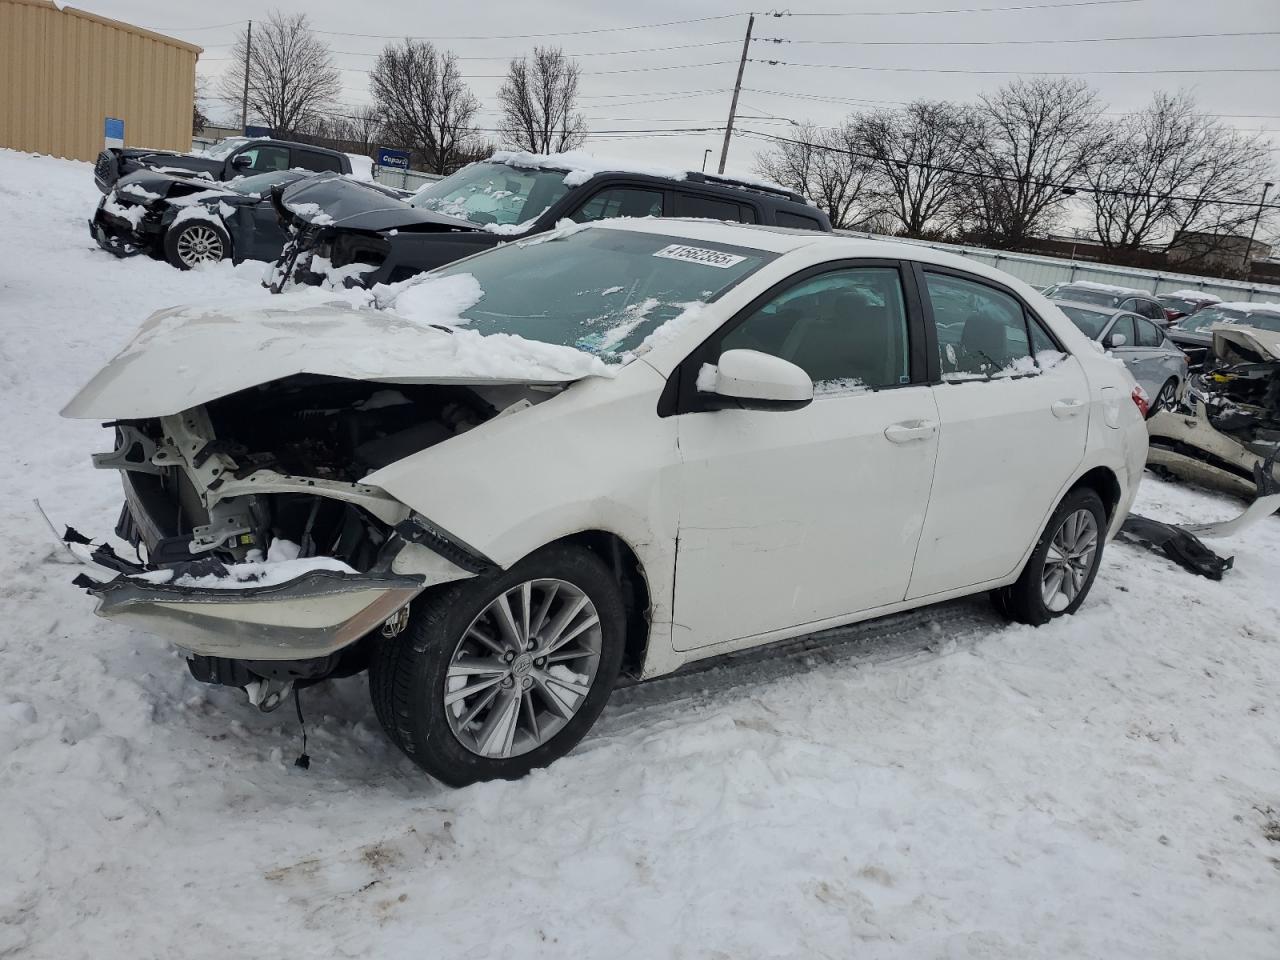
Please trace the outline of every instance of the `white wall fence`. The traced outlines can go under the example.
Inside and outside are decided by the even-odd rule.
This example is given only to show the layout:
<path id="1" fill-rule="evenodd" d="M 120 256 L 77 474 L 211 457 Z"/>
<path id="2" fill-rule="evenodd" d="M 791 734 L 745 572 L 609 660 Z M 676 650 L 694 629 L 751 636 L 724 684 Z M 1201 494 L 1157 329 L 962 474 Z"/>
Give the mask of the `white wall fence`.
<path id="1" fill-rule="evenodd" d="M 416 171 L 403 170 L 375 164 L 373 168 L 374 179 L 381 184 L 404 190 L 415 191 L 427 184 L 442 179 L 441 175 Z"/>
<path id="2" fill-rule="evenodd" d="M 840 230 L 840 234 L 878 239 L 891 239 L 955 253 L 1004 271 L 1031 285 L 1042 287 L 1056 283 L 1083 280 L 1147 290 L 1158 295 L 1186 289 L 1206 292 L 1228 301 L 1267 301 L 1280 302 L 1280 285 L 1263 284 L 1085 262 L 1017 252 L 1000 251 L 984 248 L 900 238 L 893 238 L 856 231 Z"/>

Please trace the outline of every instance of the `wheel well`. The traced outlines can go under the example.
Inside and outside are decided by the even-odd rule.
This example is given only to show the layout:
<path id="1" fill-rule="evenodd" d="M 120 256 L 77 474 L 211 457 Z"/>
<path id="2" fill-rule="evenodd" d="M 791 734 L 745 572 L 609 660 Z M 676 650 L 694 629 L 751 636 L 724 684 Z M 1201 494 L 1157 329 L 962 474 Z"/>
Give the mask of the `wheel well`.
<path id="1" fill-rule="evenodd" d="M 649 612 L 651 601 L 647 580 L 637 555 L 623 539 L 606 531 L 592 530 L 574 534 L 557 541 L 583 546 L 600 556 L 615 574 L 622 592 L 627 620 L 626 646 L 623 665 L 623 671 L 638 674 L 643 665 L 649 634 Z"/>
<path id="2" fill-rule="evenodd" d="M 1085 473 L 1073 484 L 1072 489 L 1087 488 L 1094 490 L 1102 500 L 1106 509 L 1108 524 L 1112 520 L 1121 497 L 1121 490 L 1120 485 L 1115 475 L 1109 468 L 1100 466 L 1092 469 Z"/>

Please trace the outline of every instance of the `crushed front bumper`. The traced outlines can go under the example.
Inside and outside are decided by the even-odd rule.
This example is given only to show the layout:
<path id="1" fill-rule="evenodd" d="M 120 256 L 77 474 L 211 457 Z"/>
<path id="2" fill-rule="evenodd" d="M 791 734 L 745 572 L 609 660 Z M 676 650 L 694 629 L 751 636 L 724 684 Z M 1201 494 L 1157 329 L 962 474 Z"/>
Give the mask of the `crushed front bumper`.
<path id="1" fill-rule="evenodd" d="M 237 588 L 204 588 L 151 583 L 125 574 L 87 588 L 98 600 L 97 615 L 163 636 L 190 653 L 243 660 L 294 661 L 326 656 L 345 648 L 387 621 L 425 588 L 425 576 L 398 573 L 386 568 L 362 574 L 315 570 L 284 583 L 256 587 L 250 584 Z"/>
<path id="2" fill-rule="evenodd" d="M 129 222 L 108 213 L 100 205 L 93 218 L 88 221 L 90 234 L 102 249 L 118 257 L 124 258 L 133 256 L 148 250 L 156 240 L 155 235 L 135 230 Z"/>

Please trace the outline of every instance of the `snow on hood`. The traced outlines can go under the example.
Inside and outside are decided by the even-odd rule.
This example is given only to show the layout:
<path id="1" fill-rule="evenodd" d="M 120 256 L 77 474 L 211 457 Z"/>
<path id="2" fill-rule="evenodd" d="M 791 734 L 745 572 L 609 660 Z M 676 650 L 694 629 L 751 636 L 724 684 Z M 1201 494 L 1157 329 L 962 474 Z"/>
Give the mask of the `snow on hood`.
<path id="1" fill-rule="evenodd" d="M 188 306 L 159 311 L 145 321 L 131 340 L 63 409 L 62 416 L 77 419 L 136 419 L 170 415 L 255 386 L 300 373 L 385 383 L 555 384 L 614 373 L 601 359 L 571 347 L 538 342 L 507 334 L 486 335 L 447 323 L 457 323 L 457 304 L 476 291 L 464 291 L 466 278 L 452 278 L 463 282 L 440 295 L 457 298 L 433 310 L 417 304 L 423 323 L 390 312 L 338 302 L 318 303 L 311 298 L 264 308 L 260 297 L 240 305 Z"/>

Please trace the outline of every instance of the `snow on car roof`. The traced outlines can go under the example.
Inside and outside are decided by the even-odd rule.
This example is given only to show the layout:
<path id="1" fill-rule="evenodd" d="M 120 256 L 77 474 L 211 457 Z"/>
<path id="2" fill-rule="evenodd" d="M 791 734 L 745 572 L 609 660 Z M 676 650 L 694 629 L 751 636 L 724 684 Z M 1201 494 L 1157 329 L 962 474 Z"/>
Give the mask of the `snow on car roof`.
<path id="1" fill-rule="evenodd" d="M 625 159 L 598 157 L 583 151 L 573 151 L 551 154 L 538 154 L 525 151 L 497 151 L 490 157 L 490 161 L 520 168 L 553 170 L 566 172 L 564 182 L 570 187 L 580 185 L 599 173 L 629 173 L 667 178 L 679 181 L 687 179 L 691 171 L 678 168 L 641 163 Z M 791 192 L 780 184 L 760 177 L 733 173 L 720 178 L 748 186 L 773 191 Z M 718 182 L 714 177 L 711 182 Z"/>
<path id="2" fill-rule="evenodd" d="M 1152 296 L 1150 290 L 1108 284 L 1085 280 L 1077 280 L 1063 285 L 1067 287 L 1077 287 L 1116 294 Z"/>
<path id="3" fill-rule="evenodd" d="M 1257 312 L 1280 313 L 1280 302 L 1263 302 L 1242 301 L 1238 302 L 1219 302 L 1212 305 L 1216 309 L 1222 309 L 1246 312 Z"/>
<path id="4" fill-rule="evenodd" d="M 1184 289 L 1173 292 L 1159 294 L 1159 298 L 1174 298 L 1208 302 L 1216 304 L 1221 302 L 1221 298 L 1207 292 L 1189 289 Z"/>

